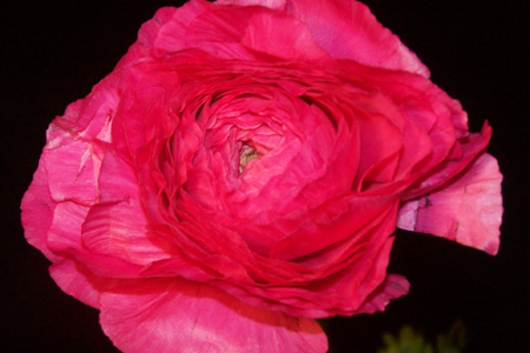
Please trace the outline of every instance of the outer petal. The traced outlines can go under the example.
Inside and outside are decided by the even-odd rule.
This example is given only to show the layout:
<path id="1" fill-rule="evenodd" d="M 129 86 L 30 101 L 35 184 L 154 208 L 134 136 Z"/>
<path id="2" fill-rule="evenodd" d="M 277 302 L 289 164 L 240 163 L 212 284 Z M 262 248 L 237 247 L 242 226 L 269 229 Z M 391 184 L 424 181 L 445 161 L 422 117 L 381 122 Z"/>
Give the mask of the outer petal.
<path id="1" fill-rule="evenodd" d="M 405 47 L 398 37 L 393 34 L 378 22 L 366 5 L 353 0 L 331 0 L 325 1 L 303 0 L 289 0 L 287 4 L 287 11 L 297 18 L 306 23 L 316 43 L 327 51 L 333 58 L 344 59 L 350 59 L 367 65 L 391 69 L 403 70 L 419 74 L 426 77 L 430 75 L 427 67 L 422 64 L 414 53 Z"/>
<path id="2" fill-rule="evenodd" d="M 110 281 L 94 276 L 83 264 L 66 259 L 64 259 L 59 262 L 51 266 L 49 270 L 51 276 L 60 288 L 66 293 L 86 304 L 99 309 L 99 297 L 103 289 L 106 288 Z"/>
<path id="3" fill-rule="evenodd" d="M 324 333 L 315 321 L 303 318 L 294 318 L 282 313 L 260 309 L 240 302 L 227 294 L 215 288 L 180 279 L 157 279 L 139 282 L 135 285 L 118 288 L 101 296 L 101 323 L 104 331 L 118 348 L 128 353 L 153 352 L 162 353 L 179 352 L 274 353 L 287 352 L 327 352 L 327 341 Z"/>
<path id="4" fill-rule="evenodd" d="M 253 15 L 242 41 L 242 45 L 252 50 L 270 55 L 279 57 L 286 60 L 301 61 L 327 61 L 332 60 L 325 51 L 313 42 L 311 35 L 306 26 L 301 22 L 294 19 L 290 16 L 273 12 L 260 12 Z"/>
<path id="5" fill-rule="evenodd" d="M 500 240 L 500 227 L 503 212 L 501 190 L 502 175 L 499 170 L 496 159 L 487 153 L 477 159 L 465 173 L 447 186 L 426 196 L 406 202 L 400 207 L 397 225 L 403 229 L 436 235 L 452 240 L 462 244 L 480 249 L 494 256 L 498 251 Z"/>
<path id="6" fill-rule="evenodd" d="M 72 201 L 81 205 L 88 206 L 92 205 L 98 199 L 98 190 L 97 179 L 99 172 L 100 160 L 95 152 L 93 144 L 79 139 L 72 139 L 67 132 L 63 131 L 53 126 L 49 129 L 48 139 L 48 143 L 43 152 L 43 157 L 46 168 L 49 188 L 51 197 L 55 202 Z M 52 139 L 51 136 L 59 134 Z M 54 133 L 53 130 L 59 130 Z"/>
<path id="7" fill-rule="evenodd" d="M 249 6 L 262 6 L 278 10 L 285 10 L 286 5 L 287 1 L 285 0 L 217 0 L 216 4 L 226 5 Z"/>
<path id="8" fill-rule="evenodd" d="M 169 244 L 162 239 L 158 239 L 149 234 L 146 218 L 139 199 L 138 182 L 134 170 L 126 163 L 117 157 L 112 150 L 108 149 L 105 154 L 105 158 L 102 165 L 99 183 L 101 187 L 101 203 L 93 206 L 85 217 L 82 229 L 81 241 L 89 251 L 143 266 L 153 261 L 164 259 L 172 256 L 172 250 Z"/>
<path id="9" fill-rule="evenodd" d="M 175 52 L 186 48 L 185 39 L 187 30 L 190 24 L 198 16 L 207 10 L 212 5 L 205 1 L 192 0 L 186 3 L 181 8 L 165 7 L 158 10 L 153 19 L 145 23 L 139 31 L 137 43 L 131 47 L 128 54 L 119 62 L 118 67 L 124 66 L 140 59 L 144 56 L 158 56 L 168 52 Z"/>
<path id="10" fill-rule="evenodd" d="M 52 225 L 53 216 L 56 205 L 51 198 L 50 192 L 48 186 L 44 157 L 41 157 L 38 168 L 33 177 L 33 181 L 23 198 L 21 205 L 22 215 L 22 224 L 25 230 L 25 236 L 28 242 L 39 250 L 51 261 L 56 261 L 60 259 L 47 248 L 47 235 L 48 231 Z"/>
<path id="11" fill-rule="evenodd" d="M 53 137 L 58 134 L 53 134 L 53 127 L 60 127 L 59 133 L 68 132 L 70 136 L 87 140 L 91 140 L 96 138 L 103 141 L 109 142 L 109 134 L 113 116 L 120 98 L 118 88 L 120 77 L 120 71 L 115 71 L 102 80 L 101 82 L 94 86 L 90 94 L 85 98 L 77 101 L 69 105 L 65 111 L 64 115 L 56 118 L 48 131 L 48 143 L 50 143 Z"/>
<path id="12" fill-rule="evenodd" d="M 370 295 L 362 306 L 358 310 L 355 314 L 368 313 L 374 313 L 378 311 L 383 311 L 386 306 L 393 299 L 395 299 L 407 294 L 411 284 L 402 276 L 393 274 L 389 274 L 381 285 L 375 290 Z"/>

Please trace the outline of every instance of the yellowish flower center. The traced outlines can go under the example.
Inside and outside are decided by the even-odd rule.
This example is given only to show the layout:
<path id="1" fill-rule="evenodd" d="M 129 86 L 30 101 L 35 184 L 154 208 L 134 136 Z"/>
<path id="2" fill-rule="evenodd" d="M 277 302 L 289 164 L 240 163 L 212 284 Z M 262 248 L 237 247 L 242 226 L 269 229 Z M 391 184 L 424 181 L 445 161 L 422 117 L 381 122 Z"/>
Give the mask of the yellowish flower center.
<path id="1" fill-rule="evenodd" d="M 250 146 L 246 145 L 243 145 L 240 152 L 240 157 L 239 172 L 241 173 L 243 172 L 245 167 L 248 163 L 252 159 L 260 157 L 260 156 L 256 151 L 255 149 Z"/>

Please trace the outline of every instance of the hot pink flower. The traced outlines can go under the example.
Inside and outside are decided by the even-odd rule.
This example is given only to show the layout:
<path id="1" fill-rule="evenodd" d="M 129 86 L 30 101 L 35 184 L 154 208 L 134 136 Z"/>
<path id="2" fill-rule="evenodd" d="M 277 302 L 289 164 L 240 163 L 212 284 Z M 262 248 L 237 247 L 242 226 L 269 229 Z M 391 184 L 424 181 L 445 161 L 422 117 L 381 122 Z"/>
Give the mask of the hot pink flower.
<path id="1" fill-rule="evenodd" d="M 138 39 L 112 73 L 96 85 L 89 96 L 74 103 L 50 125 L 39 167 L 21 205 L 27 240 L 52 260 L 51 275 L 64 291 L 101 311 L 101 326 L 117 347 L 126 352 L 326 352 L 328 342 L 314 318 L 375 312 L 408 291 L 409 284 L 403 277 L 386 273 L 395 226 L 445 237 L 493 254 L 498 251 L 502 206 L 500 191 L 501 176 L 495 159 L 485 153 L 492 131 L 486 123 L 480 133 L 469 133 L 466 114 L 459 103 L 430 82 L 428 69 L 392 33 L 380 25 L 365 6 L 352 0 L 220 0 L 214 4 L 201 0 L 192 0 L 181 8 L 163 8 L 141 28 Z"/>

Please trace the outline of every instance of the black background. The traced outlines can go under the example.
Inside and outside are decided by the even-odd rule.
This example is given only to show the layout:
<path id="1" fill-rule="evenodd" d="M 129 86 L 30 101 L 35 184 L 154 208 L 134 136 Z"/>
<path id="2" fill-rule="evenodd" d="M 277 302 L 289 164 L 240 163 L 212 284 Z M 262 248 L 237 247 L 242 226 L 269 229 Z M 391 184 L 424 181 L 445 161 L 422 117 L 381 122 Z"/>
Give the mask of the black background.
<path id="1" fill-rule="evenodd" d="M 433 81 L 462 103 L 469 115 L 471 131 L 478 131 L 484 120 L 489 120 L 494 132 L 489 152 L 498 158 L 505 180 L 503 184 L 505 210 L 500 253 L 495 257 L 430 236 L 398 231 L 389 271 L 406 275 L 412 284 L 410 295 L 392 302 L 385 313 L 333 319 L 329 324 L 329 339 L 336 352 L 375 352 L 381 345 L 381 334 L 386 331 L 396 332 L 402 324 L 411 324 L 432 339 L 437 332 L 445 332 L 458 317 L 467 325 L 471 341 L 466 352 L 526 352 L 530 350 L 527 335 L 529 331 L 529 232 L 528 191 L 529 173 L 527 136 L 529 129 L 524 125 L 529 118 L 529 58 L 522 55 L 529 49 L 528 33 L 529 3 L 525 1 L 406 1 L 375 0 L 366 2 L 381 22 L 399 36 L 431 70 Z M 99 328 L 97 311 L 62 293 L 49 276 L 47 269 L 49 263 L 42 254 L 25 242 L 20 224 L 19 200 L 29 185 L 45 140 L 46 127 L 56 115 L 62 115 L 67 104 L 88 94 L 92 86 L 110 72 L 136 38 L 140 25 L 152 17 L 158 7 L 170 5 L 179 6 L 181 1 L 146 1 L 37 2 L 20 1 L 0 11 L 1 84 L 0 147 L 2 179 L 0 302 L 1 306 L 0 352 L 118 352 Z"/>

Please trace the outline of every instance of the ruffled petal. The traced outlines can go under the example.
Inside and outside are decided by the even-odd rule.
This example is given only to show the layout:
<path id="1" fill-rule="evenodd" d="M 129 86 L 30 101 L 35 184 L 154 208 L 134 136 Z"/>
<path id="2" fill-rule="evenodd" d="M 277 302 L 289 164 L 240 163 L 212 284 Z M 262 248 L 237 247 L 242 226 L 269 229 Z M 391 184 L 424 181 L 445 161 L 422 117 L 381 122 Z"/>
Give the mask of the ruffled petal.
<path id="1" fill-rule="evenodd" d="M 498 252 L 500 241 L 500 227 L 503 211 L 501 191 L 502 176 L 495 158 L 488 154 L 482 154 L 469 168 L 463 175 L 459 176 L 448 185 L 421 198 L 411 200 L 401 205 L 397 225 L 402 229 L 431 234 L 449 239 L 465 245 L 477 248 L 493 255 Z"/>
<path id="2" fill-rule="evenodd" d="M 160 353 L 181 352 L 215 352 L 244 353 L 248 352 L 263 353 L 286 352 L 323 353 L 327 351 L 327 339 L 319 325 L 313 320 L 302 318 L 294 318 L 283 313 L 261 309 L 242 303 L 224 292 L 209 286 L 176 278 L 139 281 L 136 285 L 120 287 L 101 295 L 101 323 L 104 331 L 118 348 L 127 353 L 156 352 Z"/>

